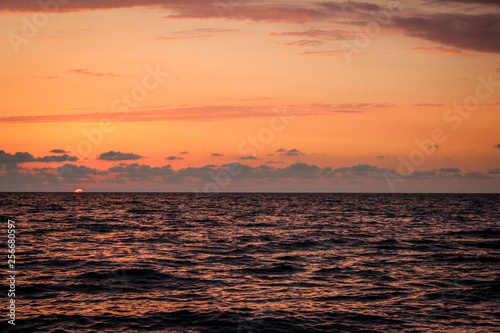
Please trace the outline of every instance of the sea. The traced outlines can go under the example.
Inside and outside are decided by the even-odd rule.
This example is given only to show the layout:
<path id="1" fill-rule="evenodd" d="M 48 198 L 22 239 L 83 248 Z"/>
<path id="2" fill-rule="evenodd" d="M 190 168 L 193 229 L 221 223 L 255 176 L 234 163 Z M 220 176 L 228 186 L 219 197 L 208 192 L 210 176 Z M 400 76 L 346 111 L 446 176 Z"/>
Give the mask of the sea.
<path id="1" fill-rule="evenodd" d="M 236 193 L 214 194 L 166 193 L 0 193 L 0 216 L 3 233 L 1 244 L 1 332 L 500 332 L 500 194 L 334 194 Z M 15 326 L 8 322 L 9 268 L 7 264 L 8 220 L 15 221 Z"/>

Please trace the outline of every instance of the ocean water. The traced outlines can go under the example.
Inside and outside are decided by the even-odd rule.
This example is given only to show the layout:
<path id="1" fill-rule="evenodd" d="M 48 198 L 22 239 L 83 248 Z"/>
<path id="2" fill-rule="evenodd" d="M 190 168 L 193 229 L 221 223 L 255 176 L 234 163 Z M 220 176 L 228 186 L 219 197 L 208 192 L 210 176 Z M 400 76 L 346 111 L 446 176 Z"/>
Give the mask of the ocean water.
<path id="1" fill-rule="evenodd" d="M 500 194 L 237 194 L 203 195 L 190 194 L 42 193 L 0 193 L 0 216 L 5 234 L 1 246 L 5 263 L 2 270 L 2 332 L 385 332 L 500 332 Z M 7 284 L 4 274 L 7 270 L 7 218 L 16 222 L 16 327 L 7 323 Z"/>

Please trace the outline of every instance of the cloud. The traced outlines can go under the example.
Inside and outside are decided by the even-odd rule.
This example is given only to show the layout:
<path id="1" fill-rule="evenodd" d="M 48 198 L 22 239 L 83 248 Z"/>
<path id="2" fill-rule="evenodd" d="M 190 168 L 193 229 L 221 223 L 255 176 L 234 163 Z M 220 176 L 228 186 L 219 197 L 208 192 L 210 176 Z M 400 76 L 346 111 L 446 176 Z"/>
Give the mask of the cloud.
<path id="1" fill-rule="evenodd" d="M 267 105 L 259 106 L 229 105 L 222 106 L 216 105 L 206 105 L 208 106 L 167 109 L 161 106 L 144 108 L 141 110 L 127 112 L 127 119 L 122 119 L 123 113 L 101 112 L 73 114 L 63 114 L 28 116 L 20 116 L 0 117 L 0 123 L 35 123 L 58 122 L 101 122 L 105 118 L 111 121 L 122 122 L 146 122 L 166 120 L 199 121 L 213 121 L 225 119 L 236 119 L 262 117 L 275 117 L 276 106 Z M 298 116 L 331 115 L 335 113 L 350 113 L 357 114 L 365 112 L 372 112 L 378 110 L 395 107 L 397 105 L 386 103 L 368 103 L 346 104 L 335 105 L 314 103 L 312 104 L 286 105 L 286 116 Z"/>
<path id="2" fill-rule="evenodd" d="M 136 160 L 142 158 L 143 156 L 131 153 L 122 153 L 118 151 L 108 151 L 110 152 L 103 153 L 98 156 L 99 161 L 100 160 L 113 161 L 132 160 Z"/>
<path id="3" fill-rule="evenodd" d="M 129 164 L 121 163 L 106 170 L 98 170 L 84 165 L 66 164 L 57 168 L 44 167 L 31 169 L 17 168 L 17 164 L 8 164 L 15 169 L 7 169 L 7 166 L 0 167 L 0 190 L 67 190 L 66 185 L 72 186 L 76 183 L 95 184 L 95 189 L 124 190 L 146 190 L 169 191 L 176 189 L 190 191 L 199 186 L 203 188 L 208 184 L 224 183 L 229 182 L 228 190 L 237 189 L 241 191 L 250 190 L 259 184 L 267 184 L 265 188 L 271 186 L 278 191 L 285 189 L 288 191 L 304 189 L 313 190 L 321 189 L 330 191 L 339 184 L 344 184 L 343 190 L 350 190 L 355 183 L 359 191 L 370 189 L 384 192 L 389 190 L 386 177 L 387 173 L 395 175 L 395 171 L 366 164 L 362 164 L 334 169 L 330 167 L 320 167 L 313 164 L 295 163 L 285 167 L 277 168 L 265 164 L 255 167 L 235 162 L 219 165 L 208 165 L 200 167 L 191 167 L 175 170 L 169 165 L 158 167 L 135 163 Z M 451 184 L 456 184 L 466 191 L 477 189 L 476 185 L 484 186 L 489 192 L 496 189 L 500 180 L 500 169 L 494 169 L 486 173 L 475 172 L 461 173 L 445 173 L 434 170 L 420 170 L 403 177 L 405 181 L 397 185 L 411 192 L 422 189 L 421 184 L 427 184 L 432 191 L 440 191 Z M 320 187 L 307 187 L 297 188 L 296 184 L 315 184 Z M 372 189 L 369 184 L 379 184 Z"/>
<path id="4" fill-rule="evenodd" d="M 388 8 L 372 3 L 360 1 L 343 1 L 287 2 L 281 1 L 237 2 L 233 4 L 222 1 L 222 5 L 207 0 L 126 0 L 91 1 L 85 0 L 71 0 L 57 8 L 61 12 L 71 12 L 89 10 L 141 7 L 158 8 L 168 13 L 164 19 L 219 19 L 223 17 L 233 20 L 248 20 L 258 22 L 282 22 L 303 25 L 311 23 L 325 23 L 332 22 L 345 25 L 363 27 L 369 22 L 373 21 L 377 14 L 381 17 L 386 17 L 385 13 L 390 12 L 391 23 L 385 25 L 389 29 L 399 29 L 409 35 L 462 49 L 499 53 L 500 49 L 499 31 L 500 27 L 500 14 L 494 12 L 499 2 L 494 0 L 466 0 L 426 1 L 413 3 L 407 12 L 411 15 L 404 15 L 400 8 L 391 6 L 400 2 L 389 2 Z M 44 10 L 37 0 L 18 1 L 14 0 L 0 0 L 0 10 L 15 12 L 40 12 Z M 197 38 L 210 36 L 222 29 L 204 28 L 179 33 L 179 38 Z M 333 31 L 330 36 L 319 29 L 315 34 L 324 38 L 336 38 L 339 32 Z M 78 69 L 84 74 L 102 76 L 111 73 L 85 73 L 86 69 Z M 175 34 L 165 38 L 176 38 Z"/>
<path id="5" fill-rule="evenodd" d="M 65 181 L 70 183 L 93 182 L 92 176 L 99 175 L 105 175 L 105 172 L 82 165 L 78 166 L 74 164 L 66 164 L 57 168 L 56 167 L 56 172 L 57 176 L 62 178 Z"/>
<path id="6" fill-rule="evenodd" d="M 429 55 L 433 55 L 452 54 L 463 54 L 462 50 L 458 49 L 459 48 L 439 47 L 415 47 L 409 49 L 414 50 L 422 51 Z"/>
<path id="7" fill-rule="evenodd" d="M 355 30 L 306 30 L 304 31 L 296 31 L 280 33 L 275 32 L 269 34 L 272 36 L 285 37 L 305 37 L 314 39 L 331 40 L 339 40 L 350 39 L 355 36 Z"/>
<path id="8" fill-rule="evenodd" d="M 55 155 L 39 157 L 35 158 L 34 156 L 29 153 L 25 152 L 17 152 L 14 154 L 7 153 L 0 149 L 0 164 L 14 164 L 30 162 L 65 162 L 78 161 L 78 157 L 74 156 L 70 156 L 66 154 L 62 155 Z"/>
<path id="9" fill-rule="evenodd" d="M 217 157 L 221 157 L 225 155 L 217 153 L 212 153 L 211 156 Z"/>
<path id="10" fill-rule="evenodd" d="M 349 167 L 342 167 L 334 169 L 330 167 L 323 168 L 321 173 L 323 177 L 328 178 L 333 178 L 339 176 L 352 179 L 362 177 L 369 177 L 375 179 L 384 179 L 384 174 L 388 172 L 393 173 L 394 175 L 395 171 L 390 169 L 380 168 L 379 167 L 366 164 L 360 164 Z"/>
<path id="11" fill-rule="evenodd" d="M 7 153 L 3 150 L 0 150 L 0 164 L 15 163 L 34 162 L 35 160 L 34 156 L 26 152 L 17 152 L 14 154 Z"/>
<path id="12" fill-rule="evenodd" d="M 321 169 L 318 166 L 314 165 L 310 165 L 303 163 L 295 163 L 287 167 L 282 171 L 283 173 L 283 177 L 300 178 L 315 178 L 319 177 Z"/>
<path id="13" fill-rule="evenodd" d="M 7 171 L 20 170 L 24 169 L 24 168 L 15 163 L 7 163 L 3 165 L 1 163 L 0 166 L 0 170 L 2 169 Z"/>
<path id="14" fill-rule="evenodd" d="M 412 106 L 423 107 L 439 107 L 444 106 L 443 104 L 439 104 L 425 103 L 418 103 L 420 104 L 415 104 Z"/>
<path id="15" fill-rule="evenodd" d="M 364 164 L 360 164 L 350 167 L 345 167 L 334 169 L 333 172 L 338 173 L 358 173 L 377 172 L 382 172 L 386 169 L 379 169 L 378 167 L 370 165 Z"/>
<path id="16" fill-rule="evenodd" d="M 440 171 L 438 172 L 447 173 L 460 173 L 461 171 L 460 169 L 456 168 L 442 168 L 438 170 Z"/>
<path id="17" fill-rule="evenodd" d="M 243 156 L 239 158 L 242 160 L 257 160 L 258 158 L 254 156 L 250 155 L 248 156 Z"/>
<path id="18" fill-rule="evenodd" d="M 0 174 L 0 189 L 3 191 L 19 191 L 19 189 L 34 191 L 38 191 L 42 189 L 48 189 L 54 191 L 56 187 L 60 182 L 56 175 L 52 173 L 45 171 L 29 172 L 25 172 L 18 169 L 16 170 L 11 170 Z"/>
<path id="19" fill-rule="evenodd" d="M 285 156 L 294 156 L 305 155 L 305 154 L 296 149 L 292 149 L 288 150 L 283 152 L 282 151 L 280 155 Z"/>
<path id="20" fill-rule="evenodd" d="M 486 174 L 478 172 L 469 172 L 464 175 L 463 174 L 463 178 L 468 179 L 477 179 L 481 180 L 484 179 L 488 179 L 493 178 L 488 174 Z"/>
<path id="21" fill-rule="evenodd" d="M 411 173 L 408 177 L 410 179 L 432 178 L 433 178 L 437 175 L 436 170 L 428 170 L 426 171 L 415 171 Z"/>
<path id="22" fill-rule="evenodd" d="M 286 46 L 291 46 L 310 47 L 316 47 L 321 45 L 324 43 L 321 41 L 315 40 L 311 40 L 301 39 L 303 40 L 299 40 L 291 42 L 286 42 L 278 43 L 278 44 Z"/>
<path id="23" fill-rule="evenodd" d="M 68 153 L 67 151 L 60 149 L 54 149 L 49 152 L 53 153 L 62 154 Z"/>
<path id="24" fill-rule="evenodd" d="M 84 68 L 85 69 L 74 69 L 68 70 L 68 73 L 80 74 L 92 76 L 101 77 L 105 76 L 116 77 L 121 77 L 121 75 L 119 75 L 111 73 L 106 73 L 90 72 L 88 69 Z"/>
<path id="25" fill-rule="evenodd" d="M 59 79 L 60 77 L 55 75 L 43 76 L 35 76 L 37 75 L 31 77 L 36 78 L 51 79 Z"/>
<path id="26" fill-rule="evenodd" d="M 185 158 L 174 156 L 170 156 L 165 158 L 167 160 L 182 160 Z"/>
<path id="27" fill-rule="evenodd" d="M 0 123 L 24 122 L 31 123 L 58 122 L 101 122 L 104 117 L 112 121 L 125 121 L 129 122 L 140 121 L 180 120 L 209 121 L 223 119 L 227 119 L 251 117 L 262 117 L 275 116 L 273 107 L 256 107 L 231 105 L 221 106 L 213 105 L 215 106 L 190 107 L 182 108 L 167 109 L 160 107 L 153 109 L 126 112 L 128 113 L 126 119 L 122 119 L 123 113 L 113 113 L 109 112 L 105 113 L 98 112 L 92 113 L 68 114 L 43 115 L 37 116 L 13 116 L 0 118 Z"/>
<path id="28" fill-rule="evenodd" d="M 72 156 L 65 154 L 63 155 L 56 156 L 56 155 L 40 157 L 36 158 L 36 161 L 39 162 L 64 162 L 64 161 L 68 162 L 72 162 L 80 160 L 76 156 Z"/>
<path id="29" fill-rule="evenodd" d="M 234 29 L 207 28 L 197 28 L 199 29 L 188 30 L 173 32 L 168 36 L 160 36 L 155 39 L 162 40 L 172 40 L 193 39 L 201 39 L 214 37 L 222 34 L 240 32 L 242 30 Z"/>
<path id="30" fill-rule="evenodd" d="M 500 149 L 500 144 L 498 144 L 494 146 L 492 147 L 495 148 Z"/>
<path id="31" fill-rule="evenodd" d="M 359 114 L 376 111 L 383 110 L 396 107 L 398 105 L 391 103 L 345 103 L 336 105 L 319 103 L 315 103 L 308 105 L 303 105 L 302 107 L 309 110 L 310 114 L 324 115 L 335 113 L 344 113 Z"/>
<path id="32" fill-rule="evenodd" d="M 119 0 L 96 1 L 80 0 L 71 0 L 57 8 L 61 12 L 72 12 L 86 10 L 141 7 L 150 7 L 159 8 L 168 13 L 164 19 L 190 18 L 195 19 L 218 19 L 225 17 L 234 20 L 244 20 L 272 22 L 303 23 L 335 20 L 341 22 L 359 21 L 359 17 L 370 19 L 370 14 L 382 11 L 382 7 L 372 3 L 357 1 L 349 1 L 335 2 L 327 1 L 298 3 L 279 1 L 246 2 L 227 4 L 225 0 L 220 3 L 204 0 L 129 0 L 125 1 Z M 0 0 L 0 9 L 15 12 L 40 12 L 44 10 L 39 4 L 38 0 L 27 0 L 23 1 L 9 0 Z"/>
<path id="33" fill-rule="evenodd" d="M 216 175 L 227 174 L 227 170 L 239 170 L 229 178 L 233 181 L 239 181 L 253 179 L 268 180 L 291 179 L 310 179 L 333 178 L 340 176 L 340 179 L 368 179 L 377 180 L 385 182 L 385 173 L 390 172 L 394 173 L 394 170 L 387 169 L 365 164 L 360 164 L 349 167 L 345 167 L 334 169 L 330 167 L 322 168 L 316 165 L 303 163 L 298 162 L 282 168 L 275 168 L 266 164 L 254 167 L 236 162 L 230 162 L 220 166 L 214 165 L 208 165 L 201 167 L 191 167 L 180 169 L 176 171 L 172 169 L 170 165 L 159 167 L 153 167 L 146 165 L 140 165 L 136 163 L 124 166 L 116 166 L 108 169 L 109 174 L 115 179 L 125 179 L 133 181 L 160 181 L 174 183 L 194 181 L 211 182 L 215 182 L 217 177 L 222 177 Z M 406 177 L 407 180 L 444 179 L 437 174 L 436 170 L 424 170 L 422 171 L 416 171 Z M 459 174 L 459 178 L 484 179 L 489 176 L 485 174 L 475 173 L 470 173 L 463 176 Z"/>
<path id="34" fill-rule="evenodd" d="M 324 11 L 334 12 L 339 11 L 339 8 L 334 8 L 328 9 L 328 6 L 322 5 L 314 5 L 307 7 L 295 6 L 291 6 L 279 3 L 275 4 L 245 4 L 230 6 L 214 6 L 213 1 L 199 0 L 193 0 L 189 1 L 179 0 L 130 0 L 126 1 L 118 0 L 97 1 L 79 0 L 72 0 L 60 6 L 59 10 L 65 12 L 71 12 L 85 10 L 122 8 L 128 8 L 140 6 L 161 7 L 171 13 L 165 18 L 219 18 L 222 14 L 230 12 L 232 19 L 243 20 L 266 21 L 293 21 L 297 22 L 306 21 L 314 21 L 320 18 L 325 18 L 329 16 Z M 27 0 L 19 2 L 14 0 L 2 0 L 0 3 L 0 9 L 11 11 L 31 12 L 39 12 L 43 10 L 36 0 Z"/>
<path id="35" fill-rule="evenodd" d="M 127 179 L 133 181 L 153 181 L 157 177 L 167 177 L 172 176 L 174 172 L 170 165 L 159 167 L 153 167 L 146 165 L 139 165 L 138 163 L 134 163 L 126 166 L 118 166 L 109 168 L 108 172 L 113 174 L 120 179 Z"/>
<path id="36" fill-rule="evenodd" d="M 202 167 L 190 167 L 178 170 L 175 174 L 176 176 L 181 178 L 182 179 L 191 179 L 193 178 L 206 181 L 210 181 L 210 173 L 215 171 L 217 167 L 216 165 L 206 165 Z"/>
<path id="37" fill-rule="evenodd" d="M 477 15 L 455 14 L 434 14 L 436 15 L 405 17 L 395 17 L 393 20 L 395 26 L 404 31 L 411 36 L 417 37 L 463 49 L 485 52 L 500 53 L 500 14 L 483 14 Z"/>
<path id="38" fill-rule="evenodd" d="M 279 169 L 266 165 L 262 165 L 253 167 L 235 162 L 223 164 L 220 168 L 212 168 L 212 174 L 216 174 L 225 169 L 238 169 L 239 173 L 233 178 L 236 179 L 273 179 L 288 178 L 307 179 L 320 177 L 321 168 L 315 165 L 310 165 L 303 163 L 295 163 L 287 167 Z"/>
<path id="39" fill-rule="evenodd" d="M 340 51 L 312 51 L 302 52 L 298 55 L 311 56 L 335 56 L 339 55 L 344 54 L 344 52 L 339 50 Z"/>
<path id="40" fill-rule="evenodd" d="M 314 2 L 304 5 L 304 3 L 297 5 L 281 2 L 270 2 L 250 3 L 231 6 L 226 6 L 218 8 L 210 8 L 211 3 L 199 3 L 195 0 L 196 7 L 184 6 L 184 8 L 175 8 L 176 12 L 166 18 L 219 18 L 221 14 L 227 13 L 230 18 L 234 20 L 245 20 L 275 22 L 301 23 L 323 21 L 335 18 L 345 20 L 351 17 L 362 14 L 366 14 L 371 11 L 377 11 L 382 8 L 377 5 L 361 2 L 347 1 L 335 3 L 329 2 Z"/>
<path id="41" fill-rule="evenodd" d="M 189 152 L 187 151 L 182 151 L 184 152 L 180 152 L 180 154 L 189 154 Z"/>
<path id="42" fill-rule="evenodd" d="M 500 3 L 496 0 L 434 0 L 434 3 L 442 3 L 446 5 L 454 3 L 461 3 L 469 5 L 475 5 L 479 4 L 488 5 L 492 5 L 499 6 L 500 8 Z"/>
<path id="43" fill-rule="evenodd" d="M 345 110 L 347 109 L 352 110 L 363 111 L 375 109 L 381 109 L 392 108 L 396 106 L 396 104 L 388 103 L 344 103 L 346 104 L 341 104 L 333 106 L 329 106 L 332 108 L 338 110 Z"/>

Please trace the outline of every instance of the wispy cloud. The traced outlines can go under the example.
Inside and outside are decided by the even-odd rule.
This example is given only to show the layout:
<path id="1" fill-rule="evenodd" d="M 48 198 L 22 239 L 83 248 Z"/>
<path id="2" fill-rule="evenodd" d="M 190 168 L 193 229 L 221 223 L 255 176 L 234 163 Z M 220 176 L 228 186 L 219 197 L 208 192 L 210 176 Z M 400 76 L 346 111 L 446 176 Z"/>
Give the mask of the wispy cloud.
<path id="1" fill-rule="evenodd" d="M 241 33 L 242 31 L 238 29 L 231 29 L 209 28 L 198 28 L 198 29 L 179 31 L 173 32 L 168 35 L 162 36 L 157 36 L 156 39 L 161 40 L 172 40 L 193 39 L 202 39 L 215 37 L 223 34 L 232 33 Z"/>
<path id="2" fill-rule="evenodd" d="M 92 72 L 85 68 L 83 69 L 72 69 L 68 70 L 68 73 L 79 74 L 91 76 L 102 77 L 106 76 L 111 77 L 119 77 L 123 76 L 121 75 L 110 73 Z"/>
<path id="3" fill-rule="evenodd" d="M 35 78 L 48 79 L 56 79 L 60 78 L 60 77 L 56 75 L 53 75 L 39 76 L 36 75 L 31 77 Z"/>
<path id="4" fill-rule="evenodd" d="M 442 47 L 415 47 L 409 49 L 414 50 L 421 51 L 424 53 L 422 54 L 433 55 L 454 54 L 462 54 L 463 52 L 462 50 L 458 48 Z"/>
<path id="5" fill-rule="evenodd" d="M 331 40 L 337 40 L 350 39 L 354 37 L 357 31 L 351 30 L 327 30 L 309 29 L 311 30 L 299 31 L 295 31 L 278 33 L 276 32 L 270 33 L 271 36 L 288 37 L 304 37 L 316 39 Z"/>
<path id="6" fill-rule="evenodd" d="M 426 103 L 418 103 L 420 104 L 415 104 L 412 106 L 421 107 L 440 107 L 444 106 L 444 104 L 440 104 Z"/>
<path id="7" fill-rule="evenodd" d="M 317 47 L 323 44 L 323 42 L 318 40 L 311 40 L 301 39 L 303 40 L 299 40 L 290 42 L 286 42 L 276 43 L 277 44 L 286 46 L 290 46 L 309 47 Z"/>
<path id="8" fill-rule="evenodd" d="M 500 7 L 500 3 L 496 0 L 430 0 L 435 4 L 442 4 L 446 5 L 455 4 L 465 4 L 469 6 L 472 5 L 491 5 L 495 6 Z"/>
<path id="9" fill-rule="evenodd" d="M 31 116 L 13 116 L 0 118 L 0 123 L 12 123 L 16 122 L 35 123 L 58 122 L 99 122 L 105 119 L 120 122 L 175 120 L 190 121 L 212 121 L 224 119 L 229 119 L 263 117 L 275 116 L 274 110 L 277 106 L 249 106 L 241 105 L 211 106 L 177 108 L 167 109 L 160 107 L 154 107 L 126 113 L 126 119 L 123 118 L 123 113 L 98 112 L 92 113 L 68 114 L 43 115 Z M 294 116 L 329 115 L 336 113 L 357 113 L 368 112 L 396 107 L 396 104 L 384 103 L 368 103 L 346 104 L 334 105 L 313 103 L 315 104 L 286 105 L 287 115 Z"/>

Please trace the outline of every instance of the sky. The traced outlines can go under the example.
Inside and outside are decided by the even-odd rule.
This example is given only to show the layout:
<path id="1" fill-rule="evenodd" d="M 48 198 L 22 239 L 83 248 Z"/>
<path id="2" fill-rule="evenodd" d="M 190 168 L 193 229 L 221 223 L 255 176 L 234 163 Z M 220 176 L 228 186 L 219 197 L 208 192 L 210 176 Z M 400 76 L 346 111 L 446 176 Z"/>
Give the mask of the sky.
<path id="1" fill-rule="evenodd" d="M 339 1 L 153 0 L 98 1 L 82 0 L 0 0 L 0 191 L 72 191 L 80 187 L 86 191 L 220 192 L 500 192 L 500 2 L 492 0 Z"/>

